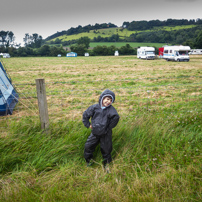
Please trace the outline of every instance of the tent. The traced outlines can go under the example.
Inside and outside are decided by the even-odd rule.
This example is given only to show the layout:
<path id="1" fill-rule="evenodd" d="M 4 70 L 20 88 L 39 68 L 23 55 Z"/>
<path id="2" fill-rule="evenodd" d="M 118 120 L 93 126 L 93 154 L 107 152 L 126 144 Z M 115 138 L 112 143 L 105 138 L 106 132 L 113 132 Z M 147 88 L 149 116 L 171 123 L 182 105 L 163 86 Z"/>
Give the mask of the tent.
<path id="1" fill-rule="evenodd" d="M 11 79 L 8 76 L 5 69 L 4 68 L 2 63 L 0 61 L 0 116 L 4 116 L 10 114 L 10 116 L 13 112 L 13 110 L 18 101 L 19 96 L 17 92 L 13 86 L 12 83 Z"/>
<path id="2" fill-rule="evenodd" d="M 115 51 L 114 56 L 119 56 L 119 52 L 117 51 Z"/>
<path id="3" fill-rule="evenodd" d="M 66 56 L 67 57 L 77 57 L 77 53 L 73 52 L 69 52 L 71 53 L 67 53 Z"/>

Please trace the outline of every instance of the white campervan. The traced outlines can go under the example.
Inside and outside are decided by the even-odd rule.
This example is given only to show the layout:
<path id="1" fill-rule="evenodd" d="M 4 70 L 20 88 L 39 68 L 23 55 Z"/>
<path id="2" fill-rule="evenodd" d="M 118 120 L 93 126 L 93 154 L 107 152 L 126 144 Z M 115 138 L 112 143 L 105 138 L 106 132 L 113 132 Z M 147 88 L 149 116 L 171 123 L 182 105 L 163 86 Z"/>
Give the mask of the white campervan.
<path id="1" fill-rule="evenodd" d="M 166 46 L 164 47 L 163 58 L 167 60 L 168 61 L 187 61 L 188 63 L 189 59 L 189 54 L 188 54 L 190 50 L 190 47 L 188 46 L 178 45 L 180 46 Z"/>
<path id="2" fill-rule="evenodd" d="M 202 49 L 191 49 L 189 53 L 189 55 L 201 55 L 202 53 Z"/>
<path id="3" fill-rule="evenodd" d="M 155 59 L 155 48 L 153 47 L 141 47 L 137 49 L 137 58 L 142 59 Z"/>

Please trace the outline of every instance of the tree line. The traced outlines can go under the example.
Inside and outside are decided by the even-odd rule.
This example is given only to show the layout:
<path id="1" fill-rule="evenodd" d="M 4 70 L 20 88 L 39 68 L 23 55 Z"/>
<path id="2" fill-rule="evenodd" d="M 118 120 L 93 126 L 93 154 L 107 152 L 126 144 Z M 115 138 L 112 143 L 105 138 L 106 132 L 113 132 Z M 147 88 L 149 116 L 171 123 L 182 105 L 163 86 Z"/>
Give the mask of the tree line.
<path id="1" fill-rule="evenodd" d="M 60 47 L 55 46 L 43 45 L 39 48 L 23 47 L 16 48 L 12 47 L 0 47 L 0 52 L 5 53 L 9 53 L 11 57 L 25 57 L 42 56 L 57 56 L 58 54 L 65 55 L 67 51 L 65 50 L 64 50 L 63 46 L 58 46 Z"/>
<path id="2" fill-rule="evenodd" d="M 76 52 L 79 56 L 83 56 L 87 51 L 91 56 L 107 56 L 114 55 L 115 51 L 120 51 L 118 52 L 122 55 L 136 55 L 137 53 L 136 49 L 135 49 L 128 44 L 119 48 L 113 45 L 108 47 L 104 45 L 102 46 L 99 45 L 95 47 L 91 50 L 87 49 L 89 48 L 90 40 L 88 37 L 81 37 L 77 42 L 75 45 L 71 45 L 70 47 L 71 51 Z"/>
<path id="3" fill-rule="evenodd" d="M 201 25 L 202 23 L 202 19 L 196 19 L 198 20 L 192 19 L 193 20 L 181 19 L 168 19 L 164 21 L 157 20 L 145 21 L 141 21 L 123 22 L 123 25 L 121 25 L 131 31 L 140 30 L 146 30 L 153 29 L 155 27 L 170 26 L 193 25 Z"/>
<path id="4" fill-rule="evenodd" d="M 100 56 L 104 55 L 105 56 L 110 55 L 114 55 L 115 51 L 117 51 L 118 50 L 121 55 L 134 55 L 137 53 L 135 49 L 128 44 L 125 45 L 120 48 L 118 48 L 114 46 L 106 47 L 108 46 L 97 46 L 93 49 L 92 50 L 88 49 L 89 47 L 90 39 L 87 37 L 81 37 L 75 45 L 70 46 L 70 48 L 72 52 L 76 52 L 79 56 L 83 56 L 88 52 L 90 56 Z M 0 52 L 4 52 L 8 53 L 13 57 L 25 57 L 44 56 L 51 56 L 55 57 L 59 54 L 62 56 L 66 56 L 66 54 L 71 51 L 69 51 L 64 49 L 63 46 L 50 46 L 46 44 L 45 44 L 40 47 L 41 48 L 21 47 L 17 48 L 11 47 L 0 47 Z"/>

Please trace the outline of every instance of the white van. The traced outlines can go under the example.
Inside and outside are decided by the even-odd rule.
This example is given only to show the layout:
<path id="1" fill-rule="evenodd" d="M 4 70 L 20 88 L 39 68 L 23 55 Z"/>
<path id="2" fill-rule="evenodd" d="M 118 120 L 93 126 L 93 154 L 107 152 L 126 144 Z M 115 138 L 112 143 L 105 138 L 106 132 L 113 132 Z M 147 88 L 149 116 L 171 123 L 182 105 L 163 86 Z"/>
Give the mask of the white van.
<path id="1" fill-rule="evenodd" d="M 137 58 L 142 59 L 155 59 L 155 48 L 153 47 L 141 47 L 137 49 Z"/>
<path id="2" fill-rule="evenodd" d="M 189 59 L 189 54 L 188 54 L 190 50 L 190 47 L 189 46 L 185 46 L 181 45 L 179 46 L 166 46 L 164 47 L 163 58 L 167 60 L 168 61 L 187 61 L 188 63 Z"/>

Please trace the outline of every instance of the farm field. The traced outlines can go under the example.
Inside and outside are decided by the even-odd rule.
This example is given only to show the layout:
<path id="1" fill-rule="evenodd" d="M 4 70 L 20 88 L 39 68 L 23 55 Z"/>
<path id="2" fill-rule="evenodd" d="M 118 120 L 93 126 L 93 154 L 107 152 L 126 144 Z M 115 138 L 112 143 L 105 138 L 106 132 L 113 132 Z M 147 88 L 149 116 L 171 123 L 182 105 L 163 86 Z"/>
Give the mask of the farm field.
<path id="1" fill-rule="evenodd" d="M 163 59 L 149 60 L 140 60 L 135 56 L 99 57 L 79 57 L 75 58 L 57 57 L 16 58 L 2 59 L 3 65 L 7 70 L 20 96 L 20 100 L 11 116 L 0 117 L 0 131 L 1 135 L 0 144 L 1 155 L 0 160 L 0 201 L 121 201 L 202 201 L 202 175 L 201 171 L 202 153 L 202 115 L 201 111 L 202 87 L 202 56 L 190 56 L 190 62 L 167 62 Z M 116 98 L 114 105 L 121 117 L 118 125 L 113 131 L 113 149 L 112 156 L 114 161 L 111 165 L 111 173 L 107 174 L 102 169 L 102 157 L 98 147 L 95 152 L 94 165 L 91 169 L 86 167 L 83 157 L 84 144 L 91 130 L 85 128 L 82 123 L 82 114 L 87 107 L 97 102 L 102 91 L 107 88 L 115 92 Z M 38 111 L 35 79 L 44 78 L 45 82 L 50 124 L 48 133 L 41 132 Z"/>
<path id="2" fill-rule="evenodd" d="M 118 48 L 119 48 L 126 45 L 127 44 L 129 44 L 131 47 L 136 48 L 140 47 L 141 46 L 148 46 L 155 47 L 157 48 L 162 47 L 166 45 L 167 45 L 169 44 L 161 43 L 146 43 L 130 42 L 96 42 L 98 43 L 94 42 L 91 42 L 90 45 L 91 48 L 93 48 L 99 45 L 102 46 L 106 46 L 108 47 L 113 45 L 117 47 Z"/>

